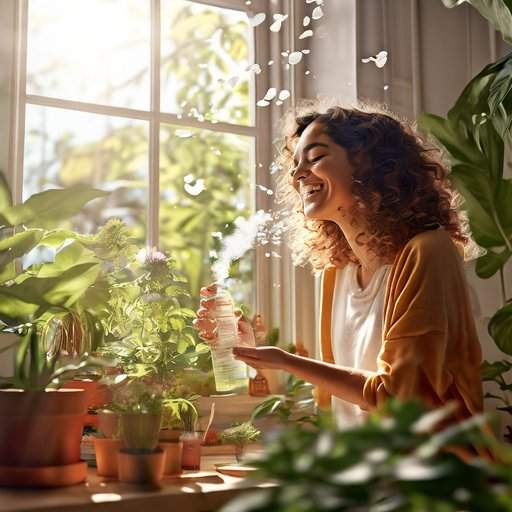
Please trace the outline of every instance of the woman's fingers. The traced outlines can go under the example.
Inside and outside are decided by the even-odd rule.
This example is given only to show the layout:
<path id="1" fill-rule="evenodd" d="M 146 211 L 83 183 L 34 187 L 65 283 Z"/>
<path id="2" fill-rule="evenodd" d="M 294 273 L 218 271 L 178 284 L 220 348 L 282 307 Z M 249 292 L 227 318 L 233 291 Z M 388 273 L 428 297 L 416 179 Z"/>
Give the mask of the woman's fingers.
<path id="1" fill-rule="evenodd" d="M 239 359 L 256 368 L 283 369 L 286 361 L 286 352 L 276 347 L 251 347 L 240 345 L 238 345 L 233 348 L 233 353 L 236 359 Z"/>
<path id="2" fill-rule="evenodd" d="M 216 301 L 215 298 L 202 298 L 200 301 L 200 308 L 205 308 L 208 312 L 212 312 L 215 308 Z"/>
<path id="3" fill-rule="evenodd" d="M 212 319 L 208 317 L 199 317 L 192 322 L 193 327 L 198 330 L 203 331 L 209 332 L 213 333 L 216 329 L 217 327 L 217 323 L 215 319 Z"/>
<path id="4" fill-rule="evenodd" d="M 213 283 L 205 287 L 202 287 L 200 291 L 200 296 L 203 297 L 213 296 L 217 294 L 217 284 Z"/>

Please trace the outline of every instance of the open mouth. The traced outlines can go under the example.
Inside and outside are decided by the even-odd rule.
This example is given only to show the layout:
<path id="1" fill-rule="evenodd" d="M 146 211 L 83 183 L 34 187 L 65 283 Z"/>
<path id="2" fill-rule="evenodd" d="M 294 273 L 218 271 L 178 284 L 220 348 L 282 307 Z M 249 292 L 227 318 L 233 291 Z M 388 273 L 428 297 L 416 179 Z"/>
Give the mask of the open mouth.
<path id="1" fill-rule="evenodd" d="M 302 191 L 302 197 L 305 198 L 309 198 L 321 191 L 323 189 L 323 185 L 322 184 L 318 184 L 314 185 L 305 185 Z"/>

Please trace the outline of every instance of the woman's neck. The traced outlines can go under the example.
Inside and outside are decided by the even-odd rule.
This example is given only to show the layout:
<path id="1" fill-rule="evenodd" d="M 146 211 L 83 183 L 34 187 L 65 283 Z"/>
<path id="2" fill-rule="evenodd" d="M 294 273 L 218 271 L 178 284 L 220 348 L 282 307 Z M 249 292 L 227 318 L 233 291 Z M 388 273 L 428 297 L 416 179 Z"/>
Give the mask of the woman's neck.
<path id="1" fill-rule="evenodd" d="M 364 288 L 371 279 L 375 272 L 384 265 L 390 262 L 389 258 L 384 258 L 380 257 L 371 250 L 365 242 L 368 238 L 366 230 L 360 223 L 348 221 L 344 218 L 337 223 L 344 235 L 361 268 L 359 274 L 360 285 Z"/>

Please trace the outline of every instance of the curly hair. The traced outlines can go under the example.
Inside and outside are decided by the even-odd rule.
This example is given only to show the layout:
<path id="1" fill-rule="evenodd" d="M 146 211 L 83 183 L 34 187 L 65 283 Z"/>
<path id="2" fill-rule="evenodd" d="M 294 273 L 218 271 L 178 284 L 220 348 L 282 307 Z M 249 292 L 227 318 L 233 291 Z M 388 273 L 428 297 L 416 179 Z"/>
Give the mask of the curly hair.
<path id="1" fill-rule="evenodd" d="M 449 181 L 449 172 L 440 149 L 419 134 L 412 125 L 380 105 L 367 103 L 354 108 L 335 106 L 320 110 L 318 100 L 303 102 L 285 117 L 282 130 L 285 137 L 276 160 L 282 171 L 277 179 L 276 198 L 286 212 L 285 220 L 294 263 L 301 265 L 309 262 L 315 271 L 321 270 L 329 263 L 340 267 L 357 260 L 340 227 L 333 221 L 308 219 L 304 214 L 301 198 L 292 186 L 290 171 L 293 166 L 293 151 L 299 137 L 311 123 L 318 122 L 324 126 L 324 133 L 345 150 L 353 168 L 352 193 L 355 200 L 351 216 L 365 219 L 366 229 L 365 237 L 358 237 L 357 243 L 364 244 L 380 258 L 391 261 L 402 246 L 420 232 L 443 227 L 456 244 L 465 249 L 471 244 L 466 217 L 459 211 L 460 197 Z"/>

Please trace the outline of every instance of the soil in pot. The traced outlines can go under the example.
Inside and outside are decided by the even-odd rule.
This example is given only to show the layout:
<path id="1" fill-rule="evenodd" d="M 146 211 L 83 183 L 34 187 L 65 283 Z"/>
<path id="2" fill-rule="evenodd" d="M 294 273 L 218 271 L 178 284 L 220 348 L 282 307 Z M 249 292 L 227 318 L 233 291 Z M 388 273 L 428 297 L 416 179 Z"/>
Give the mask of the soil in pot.
<path id="1" fill-rule="evenodd" d="M 100 476 L 110 478 L 118 478 L 118 460 L 117 456 L 121 446 L 121 441 L 117 439 L 95 437 L 93 440 L 96 459 L 97 473 Z"/>
<path id="2" fill-rule="evenodd" d="M 137 450 L 121 449 L 118 453 L 118 470 L 119 480 L 126 483 L 134 483 L 158 485 L 162 478 L 164 472 L 165 454 L 163 450 L 158 448 L 152 451 L 142 450 Z"/>

